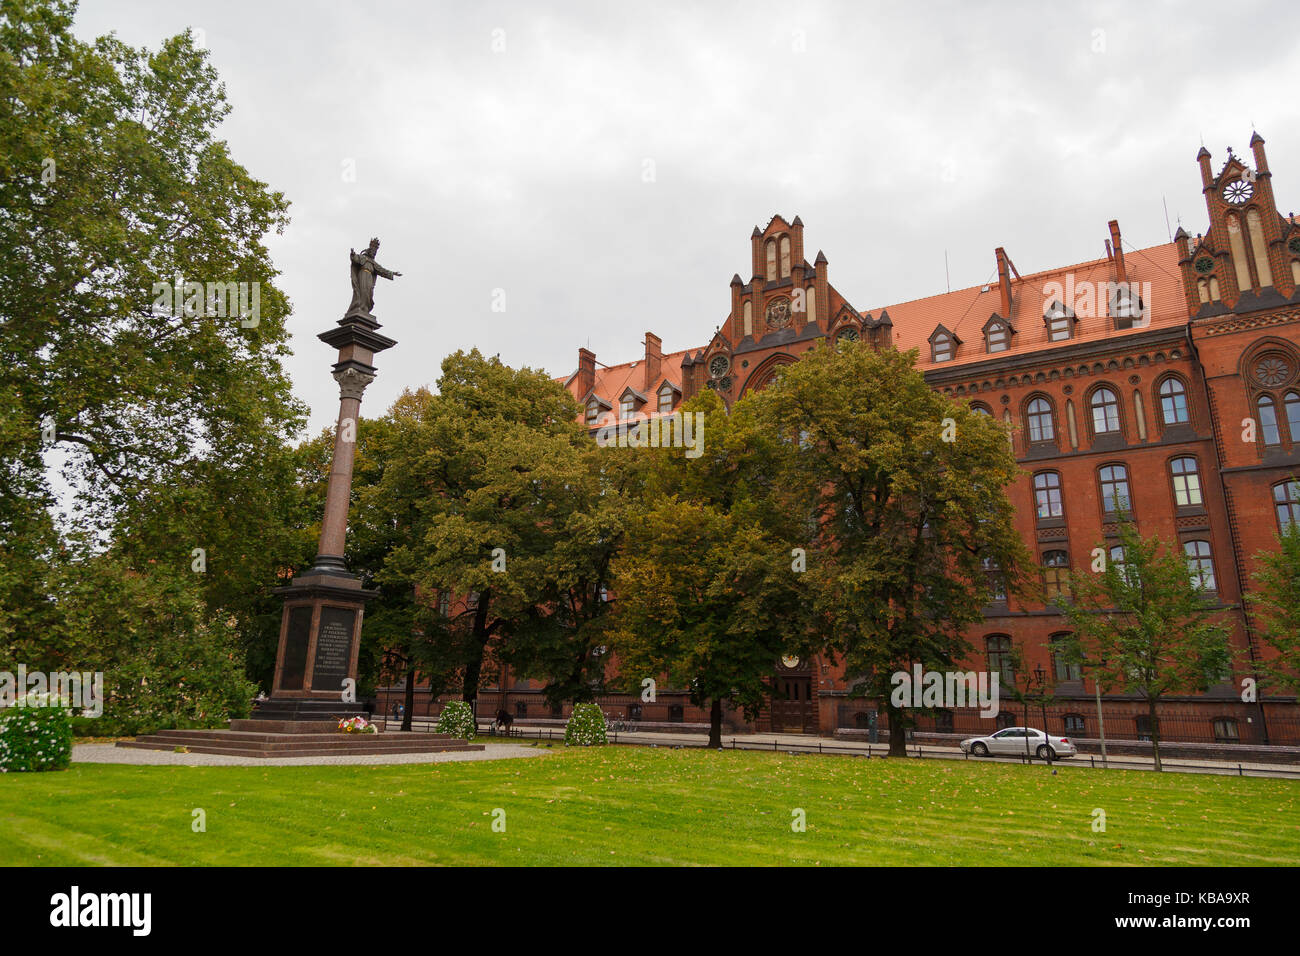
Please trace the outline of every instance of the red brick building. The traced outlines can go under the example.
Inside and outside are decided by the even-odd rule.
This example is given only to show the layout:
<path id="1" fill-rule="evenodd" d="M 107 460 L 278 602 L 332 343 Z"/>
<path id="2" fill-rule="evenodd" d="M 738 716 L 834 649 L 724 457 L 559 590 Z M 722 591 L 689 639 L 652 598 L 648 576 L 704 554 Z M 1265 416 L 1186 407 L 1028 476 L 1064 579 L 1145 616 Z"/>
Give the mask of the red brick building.
<path id="1" fill-rule="evenodd" d="M 1255 552 L 1276 548 L 1275 533 L 1300 515 L 1300 276 L 1300 224 L 1277 210 L 1263 139 L 1252 137 L 1253 164 L 1230 154 L 1216 173 L 1206 149 L 1198 157 L 1209 223 L 1203 234 L 1144 249 L 1126 248 L 1117 221 L 1097 236 L 1104 258 L 1023 276 L 1004 249 L 996 249 L 997 281 L 914 301 L 860 310 L 834 287 L 825 253 L 808 262 L 803 221 L 776 216 L 751 234 L 749 279 L 730 279 L 730 308 L 717 331 L 700 346 L 664 354 L 659 337 L 646 332 L 643 356 L 618 365 L 600 365 L 589 349 L 578 349 L 578 368 L 565 382 L 592 430 L 615 419 L 655 417 L 708 387 L 732 404 L 819 342 L 847 338 L 920 351 L 920 367 L 933 387 L 1007 423 L 1024 476 L 1010 489 L 1024 541 L 1039 561 L 1049 595 L 1066 570 L 1088 568 L 1094 547 L 1115 537 L 1114 501 L 1125 503 L 1143 536 L 1157 535 L 1185 550 L 1191 570 L 1234 621 L 1233 644 L 1240 654 L 1231 679 L 1201 695 L 1172 699 L 1162 709 L 1162 738 L 1213 743 L 1300 743 L 1295 697 L 1243 702 L 1240 687 L 1267 649 L 1241 597 L 1256 569 Z M 1056 606 L 1010 598 L 988 606 L 983 625 L 966 635 L 977 653 L 969 668 L 1006 670 L 1010 648 L 1020 646 L 1029 669 L 1042 668 L 1059 702 L 1048 711 L 1049 730 L 1086 738 L 1097 736 L 1095 688 L 1049 649 L 1069 625 Z M 844 673 L 832 661 L 773 661 L 773 696 L 754 729 L 822 733 L 875 727 L 875 704 L 850 697 Z M 661 690 L 655 703 L 610 697 L 606 713 L 632 711 L 643 720 L 704 721 L 683 693 Z M 1140 739 L 1147 734 L 1144 700 L 1111 694 L 1102 701 L 1108 739 Z M 479 709 L 504 705 L 519 716 L 547 716 L 538 685 L 503 677 L 503 685 L 484 694 Z M 989 732 L 994 724 L 970 711 L 922 719 L 922 732 Z M 1003 713 L 998 722 L 1021 723 L 1021 714 Z"/>

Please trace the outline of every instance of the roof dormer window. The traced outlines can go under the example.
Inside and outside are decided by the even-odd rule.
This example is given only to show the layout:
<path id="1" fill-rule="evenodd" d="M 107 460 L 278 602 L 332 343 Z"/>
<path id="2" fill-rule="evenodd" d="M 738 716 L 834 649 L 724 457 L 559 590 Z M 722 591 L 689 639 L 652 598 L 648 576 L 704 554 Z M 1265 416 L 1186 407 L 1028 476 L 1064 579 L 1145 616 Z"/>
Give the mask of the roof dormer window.
<path id="1" fill-rule="evenodd" d="M 1070 310 L 1066 309 L 1059 301 L 1053 301 L 1044 314 L 1044 318 L 1048 333 L 1048 340 L 1053 342 L 1069 340 L 1072 336 L 1074 317 Z"/>
<path id="2" fill-rule="evenodd" d="M 674 391 L 671 385 L 665 383 L 658 392 L 658 410 L 660 414 L 671 414 L 674 403 Z"/>

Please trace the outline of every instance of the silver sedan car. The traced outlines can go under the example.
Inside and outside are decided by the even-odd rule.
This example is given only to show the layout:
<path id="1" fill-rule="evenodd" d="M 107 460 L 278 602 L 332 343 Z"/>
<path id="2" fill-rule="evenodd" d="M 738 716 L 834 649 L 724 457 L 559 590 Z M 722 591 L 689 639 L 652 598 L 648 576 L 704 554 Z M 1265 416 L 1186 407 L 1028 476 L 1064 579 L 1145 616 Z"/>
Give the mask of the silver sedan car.
<path id="1" fill-rule="evenodd" d="M 960 741 L 961 750 L 975 756 L 1000 755 L 1022 756 L 1030 754 L 1040 759 L 1056 759 L 1075 756 L 1077 752 L 1075 745 L 1066 737 L 1050 736 L 1035 728 L 1019 727 L 1009 727 L 988 736 L 970 738 Z"/>

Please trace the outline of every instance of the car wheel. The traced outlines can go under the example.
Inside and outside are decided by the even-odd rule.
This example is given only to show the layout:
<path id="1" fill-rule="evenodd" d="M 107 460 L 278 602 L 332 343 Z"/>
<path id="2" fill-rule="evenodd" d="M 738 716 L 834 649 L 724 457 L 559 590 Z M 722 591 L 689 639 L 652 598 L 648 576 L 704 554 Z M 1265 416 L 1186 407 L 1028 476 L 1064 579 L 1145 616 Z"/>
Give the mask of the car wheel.
<path id="1" fill-rule="evenodd" d="M 985 756 L 989 753 L 987 746 L 981 742 L 977 742 L 971 745 L 971 753 L 975 756 Z"/>
<path id="2" fill-rule="evenodd" d="M 1058 758 L 1054 750 L 1047 745 L 1040 745 L 1037 750 L 1037 755 L 1039 759 L 1047 760 L 1050 753 L 1050 758 L 1054 760 Z"/>

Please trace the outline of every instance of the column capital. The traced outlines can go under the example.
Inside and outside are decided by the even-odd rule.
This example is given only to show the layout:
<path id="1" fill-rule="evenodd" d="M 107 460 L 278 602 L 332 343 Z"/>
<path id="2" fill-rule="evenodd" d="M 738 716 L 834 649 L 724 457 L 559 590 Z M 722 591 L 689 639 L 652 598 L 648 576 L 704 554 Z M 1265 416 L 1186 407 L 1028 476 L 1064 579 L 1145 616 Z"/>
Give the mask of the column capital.
<path id="1" fill-rule="evenodd" d="M 333 376 L 340 386 L 340 400 L 351 398 L 360 401 L 365 389 L 375 378 L 374 374 L 365 372 L 355 367 L 348 367 L 334 371 Z"/>

